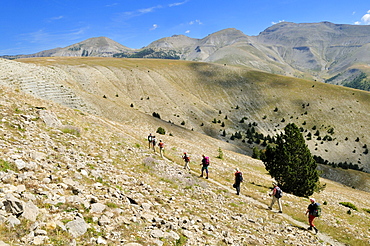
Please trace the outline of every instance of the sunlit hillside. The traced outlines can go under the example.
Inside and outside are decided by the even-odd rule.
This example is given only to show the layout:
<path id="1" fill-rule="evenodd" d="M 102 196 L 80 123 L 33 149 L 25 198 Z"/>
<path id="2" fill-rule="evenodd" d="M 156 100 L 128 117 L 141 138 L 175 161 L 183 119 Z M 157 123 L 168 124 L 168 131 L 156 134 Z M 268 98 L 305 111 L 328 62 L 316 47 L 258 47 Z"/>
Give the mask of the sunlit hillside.
<path id="1" fill-rule="evenodd" d="M 4 71 L 2 81 L 42 97 L 60 101 L 64 105 L 88 111 L 120 122 L 133 123 L 144 121 L 155 113 L 161 120 L 232 143 L 239 152 L 251 154 L 251 150 L 256 144 L 249 144 L 245 136 L 251 125 L 260 134 L 273 136 L 279 133 L 286 124 L 293 122 L 301 127 L 313 155 L 317 155 L 330 162 L 347 162 L 369 171 L 369 156 L 367 152 L 370 141 L 368 132 L 370 93 L 322 83 L 269 74 L 236 67 L 214 64 L 167 60 L 96 58 L 61 58 L 38 58 L 18 60 L 22 63 L 2 60 L 2 68 L 9 67 Z M 40 90 L 43 85 L 58 90 L 63 89 L 65 97 L 50 95 L 52 91 Z M 242 139 L 229 139 L 237 132 L 241 133 Z M 12 70 L 12 65 L 19 68 Z"/>

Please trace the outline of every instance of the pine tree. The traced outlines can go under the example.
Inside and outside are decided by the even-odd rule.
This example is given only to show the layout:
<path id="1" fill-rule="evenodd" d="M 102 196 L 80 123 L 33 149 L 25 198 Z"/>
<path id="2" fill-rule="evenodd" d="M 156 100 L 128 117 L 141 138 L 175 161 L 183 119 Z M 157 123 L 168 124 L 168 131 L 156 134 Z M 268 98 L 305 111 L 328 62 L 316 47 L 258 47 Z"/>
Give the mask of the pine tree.
<path id="1" fill-rule="evenodd" d="M 276 136 L 275 146 L 268 145 L 263 160 L 266 169 L 269 173 L 279 184 L 283 191 L 299 196 L 307 197 L 313 194 L 315 190 L 319 187 L 319 175 L 316 169 L 317 165 L 310 152 L 298 127 L 293 123 L 289 123 L 284 129 L 285 133 Z"/>

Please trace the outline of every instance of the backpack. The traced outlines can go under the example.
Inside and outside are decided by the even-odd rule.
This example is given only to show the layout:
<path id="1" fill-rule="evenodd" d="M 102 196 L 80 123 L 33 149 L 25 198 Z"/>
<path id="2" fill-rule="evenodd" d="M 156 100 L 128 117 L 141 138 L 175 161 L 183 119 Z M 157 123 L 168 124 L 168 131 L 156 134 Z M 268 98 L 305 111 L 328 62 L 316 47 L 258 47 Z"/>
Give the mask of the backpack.
<path id="1" fill-rule="evenodd" d="M 208 166 L 210 164 L 209 157 L 204 157 L 203 161 L 202 161 L 204 166 Z"/>
<path id="2" fill-rule="evenodd" d="M 276 198 L 280 198 L 284 195 L 283 194 L 282 190 L 278 187 L 274 188 L 276 189 L 275 196 Z"/>
<path id="3" fill-rule="evenodd" d="M 157 145 L 159 145 L 159 147 L 163 148 L 164 147 L 164 143 L 162 142 L 161 142 Z"/>
<path id="4" fill-rule="evenodd" d="M 312 215 L 316 217 L 320 217 L 321 215 L 321 207 L 319 203 L 315 203 L 314 209 L 312 213 Z"/>
<path id="5" fill-rule="evenodd" d="M 241 172 L 237 172 L 237 176 L 235 177 L 237 177 L 237 181 L 242 182 L 243 182 L 243 176 Z"/>
<path id="6" fill-rule="evenodd" d="M 188 162 L 190 161 L 190 157 L 186 155 L 185 154 L 184 159 L 187 163 Z"/>

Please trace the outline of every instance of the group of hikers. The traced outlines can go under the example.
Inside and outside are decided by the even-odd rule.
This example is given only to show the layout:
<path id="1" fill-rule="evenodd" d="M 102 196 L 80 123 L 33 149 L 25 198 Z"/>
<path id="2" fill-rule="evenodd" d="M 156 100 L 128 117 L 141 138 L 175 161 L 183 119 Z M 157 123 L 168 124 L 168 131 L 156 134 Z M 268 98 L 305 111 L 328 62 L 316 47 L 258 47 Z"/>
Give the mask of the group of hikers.
<path id="1" fill-rule="evenodd" d="M 150 133 L 148 137 L 149 147 L 150 148 L 151 148 L 156 152 L 155 146 L 157 145 L 157 141 L 155 136 Z M 164 147 L 164 142 L 160 139 L 158 144 L 159 148 L 159 152 L 161 157 L 163 157 Z"/>
<path id="2" fill-rule="evenodd" d="M 205 178 L 208 179 L 209 177 L 208 167 L 210 163 L 209 158 L 208 156 L 202 155 L 201 166 L 202 164 L 201 173 L 200 177 L 203 177 L 205 172 L 206 176 Z M 190 156 L 185 152 L 184 151 L 182 158 L 185 162 L 184 169 L 190 171 L 189 163 L 190 161 Z"/>
<path id="3" fill-rule="evenodd" d="M 309 225 L 308 230 L 314 229 L 317 235 L 318 230 L 314 224 L 314 218 L 321 216 L 321 211 L 320 204 L 316 202 L 314 198 L 310 198 L 310 203 L 305 214 L 308 215 L 308 219 Z M 269 194 L 272 198 L 270 206 L 267 208 L 272 211 L 273 204 L 278 203 L 279 213 L 282 213 L 282 207 L 281 200 L 283 193 L 281 189 L 274 181 L 272 190 Z M 240 187 L 243 180 L 243 175 L 239 168 L 235 168 L 233 189 L 234 187 L 236 190 L 236 195 L 240 195 Z M 209 173 L 208 168 L 210 164 L 210 159 L 208 156 L 202 155 L 202 159 L 200 164 L 201 166 L 201 175 L 198 177 L 202 177 L 206 174 L 205 178 L 208 179 L 209 177 Z M 184 169 L 190 172 L 190 168 L 189 164 L 190 160 L 188 153 L 184 152 L 181 158 L 185 161 Z M 156 140 L 155 136 L 149 133 L 148 140 L 149 144 L 149 148 L 153 148 L 155 153 Z M 160 151 L 161 158 L 163 157 L 164 147 L 164 143 L 160 139 L 158 144 Z"/>

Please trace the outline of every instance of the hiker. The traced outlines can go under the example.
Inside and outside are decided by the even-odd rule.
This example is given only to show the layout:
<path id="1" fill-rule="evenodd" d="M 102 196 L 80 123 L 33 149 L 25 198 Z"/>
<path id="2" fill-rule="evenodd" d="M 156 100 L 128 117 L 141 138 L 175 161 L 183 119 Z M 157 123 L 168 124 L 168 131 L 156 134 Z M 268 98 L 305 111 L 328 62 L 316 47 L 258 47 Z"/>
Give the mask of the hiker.
<path id="1" fill-rule="evenodd" d="M 240 193 L 240 185 L 242 181 L 243 183 L 243 179 L 242 172 L 240 172 L 238 168 L 235 168 L 235 181 L 233 185 L 233 186 L 236 190 L 236 195 L 239 195 Z"/>
<path id="2" fill-rule="evenodd" d="M 200 177 L 203 177 L 203 172 L 206 171 L 206 178 L 207 180 L 209 176 L 208 175 L 208 167 L 210 163 L 209 161 L 209 157 L 207 157 L 204 155 L 202 155 L 202 163 L 199 165 L 202 165 L 201 173 Z"/>
<path id="3" fill-rule="evenodd" d="M 316 228 L 314 224 L 314 220 L 315 218 L 320 216 L 320 210 L 318 202 L 317 204 L 314 198 L 310 198 L 310 200 L 311 204 L 309 205 L 305 214 L 307 215 L 308 214 L 309 225 L 308 230 L 310 230 L 314 229 L 317 235 L 318 232 L 318 229 Z"/>
<path id="4" fill-rule="evenodd" d="M 153 138 L 152 134 L 150 133 L 147 138 L 149 143 L 149 148 L 150 150 L 151 146 Z"/>
<path id="5" fill-rule="evenodd" d="M 282 213 L 282 207 L 280 198 L 282 197 L 282 190 L 278 187 L 277 183 L 273 183 L 274 187 L 272 191 L 272 192 L 268 195 L 273 197 L 272 198 L 271 205 L 268 207 L 271 211 L 272 209 L 272 207 L 276 201 L 277 201 L 279 208 L 279 213 Z"/>
<path id="6" fill-rule="evenodd" d="M 163 143 L 161 139 L 160 138 L 158 145 L 160 150 L 160 154 L 163 159 L 164 147 L 164 141 Z"/>
<path id="7" fill-rule="evenodd" d="M 190 166 L 189 168 L 190 157 L 189 156 L 185 151 L 184 154 L 182 157 L 182 160 L 183 158 L 185 162 L 184 169 L 188 169 L 190 172 Z"/>
<path id="8" fill-rule="evenodd" d="M 155 148 L 157 141 L 155 136 L 152 136 L 152 144 L 154 152 L 155 152 Z"/>

